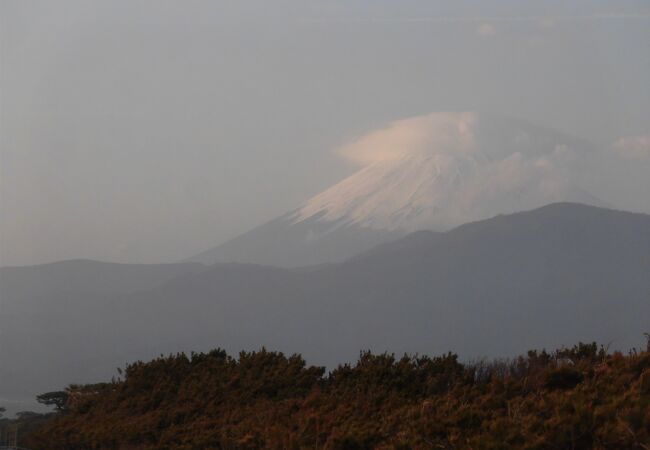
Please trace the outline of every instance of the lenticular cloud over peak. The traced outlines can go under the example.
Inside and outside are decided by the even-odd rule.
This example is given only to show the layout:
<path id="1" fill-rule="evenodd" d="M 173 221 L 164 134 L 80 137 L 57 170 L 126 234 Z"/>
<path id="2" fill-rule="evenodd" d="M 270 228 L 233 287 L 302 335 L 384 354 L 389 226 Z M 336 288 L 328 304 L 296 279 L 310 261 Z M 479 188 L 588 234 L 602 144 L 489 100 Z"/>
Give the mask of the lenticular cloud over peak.
<path id="1" fill-rule="evenodd" d="M 338 153 L 346 159 L 361 166 L 398 160 L 402 158 L 437 153 L 457 153 L 470 152 L 475 148 L 474 131 L 477 118 L 476 113 L 469 112 L 459 113 L 434 113 L 427 115 L 394 121 L 388 127 L 366 134 L 353 142 L 340 148 Z"/>
<path id="2" fill-rule="evenodd" d="M 555 202 L 568 201 L 599 205 L 603 203 L 576 183 L 573 174 L 580 161 L 592 152 L 587 143 L 562 133 L 534 126 L 522 121 L 471 112 L 439 112 L 392 122 L 386 127 L 366 134 L 339 149 L 339 154 L 361 167 L 356 173 L 306 202 L 294 216 L 295 223 L 317 216 L 322 221 L 380 229 L 412 231 L 422 229 L 446 230 L 466 222 L 538 207 Z"/>

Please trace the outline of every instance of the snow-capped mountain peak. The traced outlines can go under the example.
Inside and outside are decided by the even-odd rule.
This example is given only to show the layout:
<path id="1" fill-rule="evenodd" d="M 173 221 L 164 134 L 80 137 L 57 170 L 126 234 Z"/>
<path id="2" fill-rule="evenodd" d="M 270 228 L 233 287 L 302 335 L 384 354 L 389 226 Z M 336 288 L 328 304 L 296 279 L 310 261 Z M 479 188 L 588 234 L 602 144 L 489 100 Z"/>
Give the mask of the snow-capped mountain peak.
<path id="1" fill-rule="evenodd" d="M 445 231 L 464 223 L 535 208 L 551 203 L 568 201 L 604 206 L 574 182 L 575 166 L 580 165 L 590 150 L 589 144 L 561 133 L 530 125 L 525 122 L 469 112 L 461 113 L 438 113 L 397 121 L 383 129 L 372 132 L 339 149 L 340 155 L 359 167 L 357 172 L 307 201 L 297 209 L 190 259 L 202 262 L 241 262 L 293 267 L 341 261 L 416 230 Z"/>
<path id="2" fill-rule="evenodd" d="M 459 113 L 438 113 L 394 122 L 384 129 L 373 132 L 340 149 L 340 154 L 362 167 L 356 173 L 309 200 L 291 217 L 294 224 L 314 217 L 323 222 L 361 226 L 376 229 L 411 231 L 421 229 L 445 230 L 465 222 L 538 207 L 550 203 L 564 201 L 599 204 L 598 200 L 571 182 L 568 168 L 577 153 L 586 151 L 586 144 L 574 138 L 518 121 L 469 112 Z"/>

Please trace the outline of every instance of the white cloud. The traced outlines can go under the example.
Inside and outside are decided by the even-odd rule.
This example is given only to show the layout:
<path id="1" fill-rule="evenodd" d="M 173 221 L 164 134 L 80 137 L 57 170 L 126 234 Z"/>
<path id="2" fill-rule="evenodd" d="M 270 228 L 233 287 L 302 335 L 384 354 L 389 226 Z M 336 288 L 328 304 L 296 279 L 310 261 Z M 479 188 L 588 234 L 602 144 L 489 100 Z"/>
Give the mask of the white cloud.
<path id="1" fill-rule="evenodd" d="M 555 27 L 557 23 L 557 19 L 553 17 L 541 17 L 537 20 L 537 24 L 539 28 L 544 29 L 548 29 L 553 28 Z"/>
<path id="2" fill-rule="evenodd" d="M 386 128 L 373 131 L 340 148 L 339 155 L 362 167 L 358 172 L 308 201 L 296 216 L 297 222 L 320 213 L 328 220 L 352 222 L 381 229 L 448 229 L 459 224 L 500 214 L 536 208 L 551 203 L 565 201 L 604 205 L 596 194 L 580 185 L 585 164 L 593 153 L 588 145 L 578 139 L 512 119 L 469 112 L 440 112 L 391 122 Z"/>
<path id="3" fill-rule="evenodd" d="M 440 112 L 394 121 L 384 128 L 372 131 L 337 150 L 347 160 L 361 167 L 359 171 L 308 201 L 296 216 L 296 221 L 324 213 L 327 220 L 337 221 L 342 220 L 382 229 L 447 229 L 466 222 L 502 214 L 531 209 L 555 202 L 569 201 L 650 213 L 650 140 L 648 136 L 625 137 L 618 140 L 613 149 L 600 149 L 586 141 L 518 120 L 469 112 Z"/>
<path id="4" fill-rule="evenodd" d="M 544 16 L 533 15 L 527 16 L 436 16 L 402 17 L 398 18 L 392 17 L 355 17 L 343 18 L 339 17 L 335 18 L 304 18 L 298 19 L 303 22 L 314 23 L 342 22 L 347 23 L 444 23 L 478 23 L 495 22 L 499 23 L 522 22 L 529 22 L 536 23 L 541 27 L 552 27 L 561 22 L 604 21 L 639 20 L 643 21 L 650 20 L 650 14 L 642 13 L 594 13 L 596 14 L 578 15 L 566 15 Z"/>
<path id="5" fill-rule="evenodd" d="M 490 37 L 495 35 L 497 31 L 495 26 L 491 24 L 487 23 L 483 23 L 477 27 L 476 31 L 479 36 L 486 37 Z"/>
<path id="6" fill-rule="evenodd" d="M 474 145 L 473 126 L 477 116 L 472 112 L 458 113 L 450 113 L 444 112 L 394 121 L 385 128 L 373 131 L 338 149 L 338 153 L 350 162 L 363 166 L 382 162 L 395 160 L 418 153 L 469 151 Z"/>
<path id="7" fill-rule="evenodd" d="M 620 155 L 626 158 L 637 159 L 650 159 L 650 135 L 643 135 L 639 136 L 628 136 L 619 138 L 613 145 L 614 150 Z"/>

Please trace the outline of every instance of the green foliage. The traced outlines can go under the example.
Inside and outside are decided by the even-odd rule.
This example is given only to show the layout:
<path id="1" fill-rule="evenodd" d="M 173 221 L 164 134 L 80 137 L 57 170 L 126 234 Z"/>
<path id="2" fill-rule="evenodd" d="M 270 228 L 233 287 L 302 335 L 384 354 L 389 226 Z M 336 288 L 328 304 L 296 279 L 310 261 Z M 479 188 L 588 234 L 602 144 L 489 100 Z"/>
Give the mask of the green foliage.
<path id="1" fill-rule="evenodd" d="M 255 449 L 259 448 L 298 449 L 436 448 L 459 449 L 646 449 L 650 438 L 650 353 L 608 354 L 601 346 L 582 344 L 551 353 L 534 351 L 515 359 L 461 364 L 453 353 L 435 357 L 362 353 L 355 365 L 341 365 L 326 376 L 323 368 L 307 366 L 300 356 L 267 351 L 241 352 L 236 359 L 219 350 L 203 354 L 179 354 L 129 365 L 123 373 L 125 379 L 106 384 L 69 387 L 68 412 L 59 414 L 30 436 L 30 447 L 42 449 Z"/>

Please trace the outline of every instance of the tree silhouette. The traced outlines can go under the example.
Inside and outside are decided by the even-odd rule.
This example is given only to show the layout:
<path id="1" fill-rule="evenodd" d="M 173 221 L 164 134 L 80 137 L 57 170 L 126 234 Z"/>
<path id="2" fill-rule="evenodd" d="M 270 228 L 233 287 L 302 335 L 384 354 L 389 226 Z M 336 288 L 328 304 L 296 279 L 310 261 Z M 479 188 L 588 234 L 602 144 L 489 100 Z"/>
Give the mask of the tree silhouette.
<path id="1" fill-rule="evenodd" d="M 66 407 L 69 395 L 66 391 L 55 391 L 37 395 L 36 399 L 38 402 L 47 406 L 54 406 L 57 411 L 63 411 Z"/>

